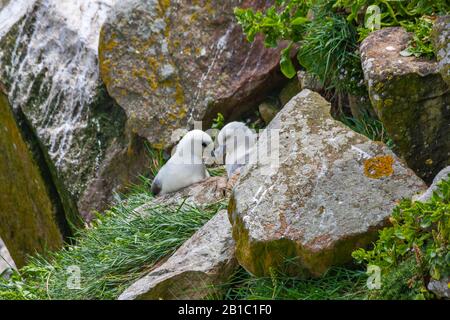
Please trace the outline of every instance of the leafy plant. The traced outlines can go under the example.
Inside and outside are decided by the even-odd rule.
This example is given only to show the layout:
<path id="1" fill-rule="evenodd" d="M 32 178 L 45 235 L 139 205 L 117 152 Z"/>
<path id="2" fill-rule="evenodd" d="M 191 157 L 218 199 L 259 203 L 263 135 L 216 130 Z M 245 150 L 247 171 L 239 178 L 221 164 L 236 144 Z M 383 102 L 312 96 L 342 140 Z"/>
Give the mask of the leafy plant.
<path id="1" fill-rule="evenodd" d="M 371 0 L 337 0 L 334 6 L 335 8 L 349 10 L 350 12 L 347 17 L 347 21 L 354 23 L 358 26 L 358 31 L 360 35 L 360 41 L 364 39 L 374 29 L 366 25 L 366 23 L 376 11 L 369 12 L 370 14 L 364 14 L 368 8 L 375 6 L 379 8 L 380 18 L 380 27 L 397 26 L 402 26 L 408 31 L 414 33 L 413 38 L 410 42 L 408 48 L 405 52 L 407 54 L 413 54 L 416 56 L 433 57 L 432 45 L 429 39 L 432 25 L 432 16 L 443 14 L 447 14 L 450 10 L 450 5 L 448 1 L 444 0 L 421 0 L 399 1 Z"/>
<path id="2" fill-rule="evenodd" d="M 320 81 L 324 84 L 327 90 L 333 89 L 340 93 L 348 92 L 357 95 L 364 94 L 366 91 L 363 80 L 363 71 L 362 71 L 357 42 L 357 32 L 355 27 L 347 22 L 343 16 L 332 12 L 331 9 L 325 10 L 321 7 L 317 7 L 313 9 L 315 19 L 308 24 L 307 30 L 303 40 L 299 42 L 300 48 L 297 55 L 298 62 L 311 74 L 317 76 Z"/>
<path id="3" fill-rule="evenodd" d="M 357 38 L 357 32 L 355 27 L 347 22 L 343 15 L 333 10 L 333 1 L 296 1 L 278 0 L 275 5 L 264 12 L 255 12 L 250 9 L 236 9 L 235 13 L 249 41 L 253 41 L 256 33 L 262 33 L 265 37 L 265 45 L 272 47 L 276 47 L 280 41 L 285 40 L 290 43 L 281 53 L 280 66 L 281 70 L 286 77 L 291 78 L 296 75 L 296 69 L 291 58 L 293 48 L 298 49 L 297 60 L 311 74 L 317 76 L 328 89 L 335 89 L 339 92 L 360 92 L 363 86 L 362 73 L 358 51 Z M 309 19 L 308 12 L 315 18 Z"/>
<path id="4" fill-rule="evenodd" d="M 408 32 L 413 32 L 413 37 L 408 46 L 401 54 L 405 56 L 413 55 L 417 57 L 423 56 L 429 58 L 433 58 L 434 54 L 432 43 L 430 35 L 432 30 L 433 24 L 433 20 L 430 18 L 425 16 L 415 20 L 415 22 L 405 22 L 403 25 Z"/>
<path id="5" fill-rule="evenodd" d="M 261 33 L 265 36 L 264 42 L 267 47 L 277 47 L 279 41 L 286 40 L 291 43 L 282 51 L 280 63 L 281 70 L 286 77 L 293 78 L 296 74 L 295 68 L 292 62 L 290 54 L 293 44 L 298 42 L 303 38 L 309 19 L 306 18 L 307 13 L 313 1 L 292 0 L 288 1 L 284 0 L 276 0 L 275 5 L 269 8 L 264 12 L 255 12 L 252 8 L 247 9 L 235 8 L 235 14 L 247 37 L 250 42 L 254 41 L 256 34 Z"/>
<path id="6" fill-rule="evenodd" d="M 449 179 L 440 183 L 430 200 L 425 203 L 408 200 L 403 200 L 394 210 L 390 220 L 392 227 L 385 228 L 380 233 L 379 239 L 372 250 L 357 249 L 352 255 L 358 262 L 379 266 L 384 274 L 388 274 L 407 259 L 414 259 L 419 268 L 416 276 L 423 280 L 424 285 L 430 277 L 438 280 L 442 277 L 450 275 L 450 174 Z"/>
<path id="7" fill-rule="evenodd" d="M 288 41 L 288 45 L 281 53 L 280 65 L 282 73 L 289 78 L 296 76 L 296 69 L 291 59 L 291 55 L 293 48 L 299 49 L 297 57 L 300 64 L 310 73 L 317 76 L 328 89 L 355 94 L 365 94 L 358 50 L 359 42 L 365 38 L 373 29 L 370 25 L 366 26 L 367 20 L 373 17 L 365 12 L 370 7 L 377 6 L 380 10 L 380 27 L 393 26 L 402 26 L 415 34 L 405 54 L 432 57 L 433 54 L 429 37 L 432 24 L 432 20 L 429 16 L 450 12 L 450 4 L 445 0 L 434 1 L 430 0 L 395 1 L 375 0 L 342 0 L 326 1 L 277 0 L 274 5 L 263 12 L 247 9 L 235 8 L 235 14 L 249 41 L 253 41 L 258 33 L 263 34 L 266 47 L 275 47 L 282 41 Z"/>
<path id="8" fill-rule="evenodd" d="M 216 129 L 219 130 L 223 128 L 225 124 L 225 120 L 223 115 L 220 113 L 218 113 L 216 118 L 214 119 L 213 120 L 212 129 Z"/>

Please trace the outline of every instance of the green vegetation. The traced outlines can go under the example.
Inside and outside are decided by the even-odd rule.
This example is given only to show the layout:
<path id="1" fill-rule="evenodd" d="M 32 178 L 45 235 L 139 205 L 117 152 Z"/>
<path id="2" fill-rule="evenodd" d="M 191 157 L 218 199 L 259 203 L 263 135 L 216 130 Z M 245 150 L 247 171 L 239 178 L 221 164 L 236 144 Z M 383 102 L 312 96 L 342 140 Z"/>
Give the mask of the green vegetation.
<path id="1" fill-rule="evenodd" d="M 26 267 L 14 273 L 10 281 L 0 279 L 0 299 L 114 299 L 130 284 L 145 274 L 157 262 L 171 254 L 218 211 L 225 208 L 225 204 L 220 203 L 201 209 L 185 204 L 179 206 L 173 205 L 159 205 L 151 203 L 152 199 L 148 186 L 151 182 L 145 179 L 140 186 L 136 186 L 131 194 L 125 199 L 118 199 L 114 207 L 98 217 L 91 227 L 77 232 L 76 243 L 56 252 L 48 254 L 46 258 L 39 256 L 31 257 Z M 79 266 L 81 273 L 81 289 L 67 289 L 67 282 L 70 278 L 70 266 Z M 139 213 L 135 209 L 145 204 L 146 208 Z"/>
<path id="2" fill-rule="evenodd" d="M 394 143 L 387 133 L 382 122 L 377 119 L 375 119 L 366 113 L 359 119 L 355 118 L 346 116 L 342 116 L 339 120 L 355 131 L 365 136 L 374 141 L 379 141 L 385 143 L 388 147 L 392 149 L 394 147 Z"/>
<path id="3" fill-rule="evenodd" d="M 379 13 L 380 27 L 393 26 L 402 26 L 415 35 L 404 55 L 411 55 L 432 57 L 431 43 L 429 38 L 432 22 L 436 15 L 450 12 L 450 4 L 444 0 L 414 0 L 406 2 L 399 1 L 369 0 L 336 0 L 332 1 L 316 0 L 276 0 L 275 5 L 262 12 L 257 12 L 252 9 L 235 8 L 235 14 L 249 41 L 254 41 L 256 34 L 260 33 L 264 35 L 266 46 L 275 47 L 283 40 L 289 41 L 289 45 L 282 53 L 280 65 L 283 73 L 290 78 L 296 76 L 296 69 L 291 59 L 291 52 L 294 47 L 298 50 L 297 57 L 299 62 L 309 73 L 318 77 L 328 89 L 332 89 L 340 93 L 362 94 L 365 90 L 362 79 L 362 74 L 358 49 L 359 43 L 373 30 L 377 20 L 374 14 Z"/>
<path id="4" fill-rule="evenodd" d="M 427 298 L 425 285 L 431 277 L 437 280 L 450 275 L 450 174 L 449 179 L 440 183 L 437 190 L 429 201 L 425 203 L 408 200 L 404 200 L 396 207 L 390 220 L 392 227 L 386 228 L 380 231 L 380 237 L 372 250 L 357 249 L 352 256 L 359 262 L 380 267 L 383 275 L 391 285 L 385 284 L 384 290 L 389 290 L 389 296 L 393 296 L 394 287 L 398 287 L 401 292 L 406 286 L 411 290 L 405 293 L 408 297 Z"/>
<path id="5" fill-rule="evenodd" d="M 216 118 L 214 120 L 213 118 L 213 123 L 211 128 L 214 129 L 220 130 L 221 129 L 225 126 L 225 120 L 224 116 L 220 113 L 218 113 Z"/>
<path id="6" fill-rule="evenodd" d="M 255 300 L 259 299 L 266 300 L 323 300 L 327 299 L 340 300 L 365 299 L 368 294 L 368 288 L 365 286 L 367 277 L 364 271 L 358 270 L 352 270 L 344 268 L 332 268 L 323 277 L 316 279 L 311 279 L 303 280 L 274 272 L 271 277 L 257 278 L 248 274 L 245 270 L 241 269 L 232 277 L 226 285 L 226 289 L 225 299 L 232 300 Z"/>

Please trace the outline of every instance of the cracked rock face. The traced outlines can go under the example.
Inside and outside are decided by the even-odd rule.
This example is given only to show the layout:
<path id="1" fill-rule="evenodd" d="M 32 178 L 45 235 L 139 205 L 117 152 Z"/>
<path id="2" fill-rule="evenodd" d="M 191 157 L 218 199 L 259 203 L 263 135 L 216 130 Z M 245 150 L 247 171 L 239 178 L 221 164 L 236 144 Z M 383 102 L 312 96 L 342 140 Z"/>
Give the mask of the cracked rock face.
<path id="1" fill-rule="evenodd" d="M 164 263 L 136 282 L 122 293 L 118 300 L 191 299 L 203 299 L 218 293 L 216 286 L 228 279 L 236 269 L 237 263 L 234 254 L 234 242 L 231 235 L 231 226 L 228 220 L 227 212 L 223 209 L 185 243 Z"/>
<path id="2" fill-rule="evenodd" d="M 426 188 L 425 183 L 383 144 L 374 142 L 348 128 L 330 116 L 330 105 L 320 95 L 309 90 L 303 90 L 288 103 L 265 130 L 270 133 L 261 135 L 257 147 L 258 153 L 264 151 L 272 135 L 279 134 L 279 166 L 270 168 L 273 162 L 262 161 L 254 162 L 246 167 L 232 194 L 229 206 L 229 217 L 233 227 L 233 237 L 236 242 L 236 256 L 241 265 L 255 275 L 268 275 L 271 267 L 280 268 L 293 275 L 319 276 L 332 266 L 346 263 L 351 260 L 351 252 L 357 248 L 366 246 L 376 239 L 378 229 L 384 226 L 398 200 L 410 197 Z M 275 144 L 271 144 L 270 150 L 276 150 Z"/>
<path id="3" fill-rule="evenodd" d="M 401 56 L 401 52 L 407 48 L 411 35 L 401 27 L 383 29 L 372 33 L 363 41 L 360 49 L 364 74 L 368 87 L 370 99 L 377 115 L 383 123 L 389 135 L 395 143 L 397 152 L 405 159 L 409 166 L 425 181 L 430 182 L 441 169 L 450 164 L 450 101 L 450 92 L 449 85 L 444 80 L 437 62 L 412 56 L 408 57 Z"/>
<path id="4" fill-rule="evenodd" d="M 227 1 L 218 3 L 209 0 L 195 1 L 158 1 L 129 0 L 119 3 L 115 10 L 115 14 L 108 19 L 102 30 L 100 38 L 99 54 L 101 75 L 110 94 L 126 112 L 128 128 L 150 142 L 154 148 L 168 148 L 173 142 L 171 136 L 175 130 L 192 126 L 195 121 L 204 121 L 204 128 L 208 126 L 220 111 L 228 120 L 231 116 L 237 118 L 261 100 L 261 92 L 270 91 L 274 85 L 283 84 L 283 78 L 279 70 L 279 50 L 265 48 L 261 39 L 257 39 L 254 43 L 248 43 L 234 17 L 233 10 L 236 6 L 251 6 L 257 8 L 262 8 L 273 2 L 268 0 Z"/>

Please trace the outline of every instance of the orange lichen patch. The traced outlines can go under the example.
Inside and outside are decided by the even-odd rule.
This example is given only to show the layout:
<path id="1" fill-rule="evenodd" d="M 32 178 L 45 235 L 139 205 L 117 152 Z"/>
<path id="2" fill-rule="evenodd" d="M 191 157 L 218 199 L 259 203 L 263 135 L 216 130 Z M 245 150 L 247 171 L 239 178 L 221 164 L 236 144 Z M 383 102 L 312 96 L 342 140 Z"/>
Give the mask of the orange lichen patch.
<path id="1" fill-rule="evenodd" d="M 394 161 L 393 157 L 389 156 L 380 156 L 369 159 L 364 162 L 364 172 L 367 177 L 374 179 L 379 179 L 385 177 L 391 176 L 394 172 L 393 167 Z"/>

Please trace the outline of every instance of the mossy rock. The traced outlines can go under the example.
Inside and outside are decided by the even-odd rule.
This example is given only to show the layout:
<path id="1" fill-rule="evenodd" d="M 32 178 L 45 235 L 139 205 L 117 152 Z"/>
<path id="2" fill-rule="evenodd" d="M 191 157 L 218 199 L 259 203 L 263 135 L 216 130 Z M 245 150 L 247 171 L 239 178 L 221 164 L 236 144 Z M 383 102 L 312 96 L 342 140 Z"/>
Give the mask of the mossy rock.
<path id="1" fill-rule="evenodd" d="M 11 110 L 6 96 L 0 92 L 0 236 L 6 244 L 17 266 L 24 266 L 27 255 L 59 248 L 63 245 L 63 235 L 66 230 L 62 230 L 59 222 L 60 216 L 64 212 L 58 212 L 58 208 L 53 202 L 44 178 L 39 167 L 22 136 L 21 131 Z"/>
<path id="2" fill-rule="evenodd" d="M 422 178 L 427 182 L 431 182 L 435 175 L 443 168 L 450 164 L 450 107 L 450 88 L 441 75 L 437 61 L 413 57 L 406 57 L 400 54 L 408 45 L 411 35 L 401 27 L 383 29 L 372 33 L 362 42 L 361 49 L 362 65 L 369 92 L 370 99 L 374 109 L 396 146 L 395 152 L 405 159 L 409 166 Z"/>

